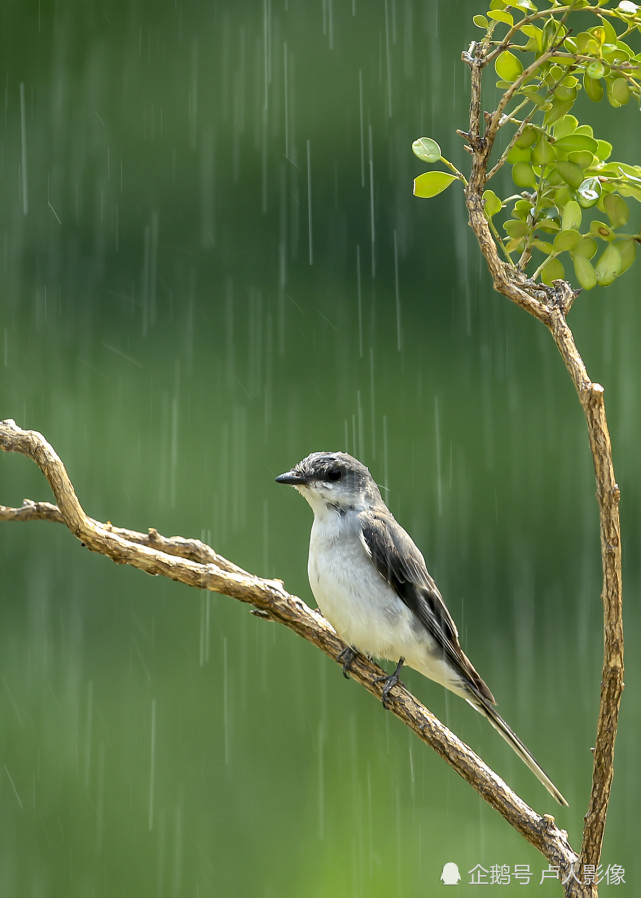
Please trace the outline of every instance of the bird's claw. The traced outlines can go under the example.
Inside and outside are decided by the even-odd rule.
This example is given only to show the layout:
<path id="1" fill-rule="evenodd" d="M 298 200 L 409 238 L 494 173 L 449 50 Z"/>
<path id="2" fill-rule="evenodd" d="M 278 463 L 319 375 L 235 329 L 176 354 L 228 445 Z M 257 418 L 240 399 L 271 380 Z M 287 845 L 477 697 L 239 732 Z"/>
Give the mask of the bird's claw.
<path id="1" fill-rule="evenodd" d="M 342 665 L 343 674 L 345 678 L 349 678 L 349 670 L 353 661 L 356 656 L 357 652 L 349 646 L 346 646 L 337 657 L 337 659 Z"/>
<path id="2" fill-rule="evenodd" d="M 375 683 L 381 682 L 384 684 L 382 692 L 382 704 L 384 709 L 388 710 L 390 706 L 389 703 L 389 696 L 392 689 L 401 682 L 399 675 L 404 663 L 404 658 L 401 658 L 398 663 L 393 673 L 385 676 L 379 676 L 374 679 Z"/>

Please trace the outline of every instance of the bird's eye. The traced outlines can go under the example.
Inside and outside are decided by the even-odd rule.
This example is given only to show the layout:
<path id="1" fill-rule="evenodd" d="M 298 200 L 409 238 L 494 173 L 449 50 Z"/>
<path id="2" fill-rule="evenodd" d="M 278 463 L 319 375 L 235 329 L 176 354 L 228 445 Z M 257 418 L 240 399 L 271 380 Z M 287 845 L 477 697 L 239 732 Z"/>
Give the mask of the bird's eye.
<path id="1" fill-rule="evenodd" d="M 326 475 L 326 479 L 330 482 L 335 482 L 341 479 L 342 473 L 339 467 L 335 467 L 329 469 Z"/>

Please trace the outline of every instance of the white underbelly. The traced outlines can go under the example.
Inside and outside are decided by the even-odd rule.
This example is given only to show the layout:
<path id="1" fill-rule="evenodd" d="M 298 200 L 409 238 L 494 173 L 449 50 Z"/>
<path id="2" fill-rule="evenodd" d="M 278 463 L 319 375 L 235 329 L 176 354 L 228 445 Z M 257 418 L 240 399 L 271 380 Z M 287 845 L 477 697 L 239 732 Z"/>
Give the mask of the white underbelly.
<path id="1" fill-rule="evenodd" d="M 315 598 L 323 614 L 346 643 L 371 657 L 396 661 L 403 657 L 407 665 L 433 680 L 462 695 L 458 676 L 444 660 L 431 635 L 378 572 L 358 540 L 349 541 L 349 549 L 344 542 L 323 545 L 315 544 L 312 532 L 312 546 L 308 566 L 310 584 Z"/>

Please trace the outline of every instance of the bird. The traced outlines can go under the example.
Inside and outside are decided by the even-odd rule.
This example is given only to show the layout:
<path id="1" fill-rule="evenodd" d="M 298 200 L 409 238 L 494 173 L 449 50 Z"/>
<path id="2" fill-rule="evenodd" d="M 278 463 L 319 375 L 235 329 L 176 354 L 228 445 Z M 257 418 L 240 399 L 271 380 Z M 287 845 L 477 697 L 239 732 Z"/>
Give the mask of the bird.
<path id="1" fill-rule="evenodd" d="M 378 679 L 384 681 L 382 696 L 384 708 L 389 706 L 390 692 L 397 685 L 402 667 L 406 664 L 464 699 L 487 719 L 556 800 L 565 807 L 567 801 L 516 734 L 495 709 L 495 698 L 460 646 L 457 628 L 417 546 L 389 511 L 367 466 L 344 451 L 310 453 L 290 470 L 275 478 L 277 483 L 291 485 L 306 499 L 314 514 L 308 558 L 308 577 L 316 602 L 346 646 L 339 656 L 346 677 L 357 651 L 365 656 L 398 662 L 393 674 Z"/>

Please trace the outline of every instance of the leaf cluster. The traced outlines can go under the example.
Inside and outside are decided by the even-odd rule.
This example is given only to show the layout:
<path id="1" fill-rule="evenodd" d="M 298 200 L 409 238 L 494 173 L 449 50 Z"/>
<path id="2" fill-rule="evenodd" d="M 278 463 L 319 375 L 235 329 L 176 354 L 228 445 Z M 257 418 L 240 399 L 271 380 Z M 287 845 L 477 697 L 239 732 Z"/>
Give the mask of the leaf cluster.
<path id="1" fill-rule="evenodd" d="M 520 192 L 504 197 L 487 187 L 483 195 L 486 215 L 495 238 L 509 262 L 523 272 L 531 265 L 533 281 L 539 278 L 546 284 L 566 276 L 566 265 L 571 261 L 577 283 L 586 289 L 611 283 L 632 265 L 641 233 L 625 231 L 630 215 L 627 199 L 641 200 L 641 167 L 611 160 L 612 144 L 595 136 L 590 124 L 582 124 L 572 111 L 581 90 L 594 103 L 607 99 L 612 107 L 641 102 L 641 57 L 628 42 L 641 32 L 641 7 L 626 0 L 611 9 L 608 0 L 576 0 L 572 3 L 492 0 L 486 15 L 474 16 L 474 23 L 485 32 L 481 41 L 472 45 L 476 64 L 494 67 L 501 94 L 496 111 L 485 114 L 485 142 L 490 149 L 502 128 L 508 135 L 502 151 L 485 176 L 486 185 L 505 164 L 511 166 L 512 180 Z M 468 184 L 464 176 L 441 155 L 437 144 L 427 137 L 414 142 L 413 152 L 425 162 L 443 161 L 454 173 L 428 172 L 415 179 L 415 195 L 434 196 L 456 179 Z M 497 225 L 499 213 L 504 213 L 502 223 Z"/>

